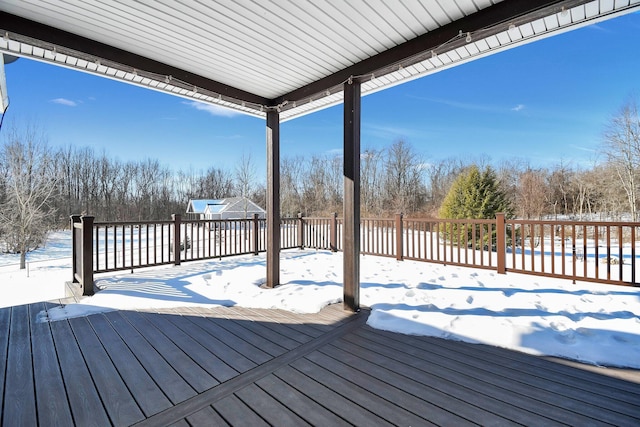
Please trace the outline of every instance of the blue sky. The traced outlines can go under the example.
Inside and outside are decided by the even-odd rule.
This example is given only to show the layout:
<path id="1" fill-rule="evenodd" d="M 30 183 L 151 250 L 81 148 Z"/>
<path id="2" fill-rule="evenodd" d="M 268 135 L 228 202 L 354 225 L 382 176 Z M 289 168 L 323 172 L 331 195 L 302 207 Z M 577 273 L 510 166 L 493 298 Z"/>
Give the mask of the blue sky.
<path id="1" fill-rule="evenodd" d="M 588 168 L 596 160 L 604 126 L 631 95 L 640 96 L 640 13 L 634 13 L 507 51 L 404 84 L 363 98 L 362 148 L 384 148 L 399 139 L 407 140 L 428 163 L 451 157 L 471 158 L 488 157 L 495 163 L 508 159 L 523 159 L 535 167 L 552 166 L 561 162 Z M 265 120 L 216 109 L 208 109 L 185 99 L 43 63 L 22 59 L 6 66 L 10 105 L 4 124 L 31 122 L 43 129 L 51 146 L 88 146 L 124 161 L 154 158 L 175 170 L 201 170 L 211 166 L 232 171 L 243 154 L 250 154 L 259 174 L 265 171 Z M 337 153 L 342 150 L 342 105 L 283 123 L 281 127 L 281 156 Z"/>

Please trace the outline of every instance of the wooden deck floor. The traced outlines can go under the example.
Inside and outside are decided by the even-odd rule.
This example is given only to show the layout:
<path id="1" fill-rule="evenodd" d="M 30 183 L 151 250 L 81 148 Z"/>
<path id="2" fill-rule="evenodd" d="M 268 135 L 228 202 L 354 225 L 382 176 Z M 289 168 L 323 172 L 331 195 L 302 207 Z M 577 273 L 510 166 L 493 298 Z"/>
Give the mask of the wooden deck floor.
<path id="1" fill-rule="evenodd" d="M 297 315 L 282 311 L 233 308 L 187 309 L 165 313 L 119 311 L 56 322 L 39 322 L 53 304 L 43 303 L 0 309 L 0 420 L 2 426 L 25 426 L 192 425 L 276 425 L 400 425 L 411 426 L 434 425 L 599 425 L 640 426 L 640 374 L 636 371 L 601 369 L 489 347 L 424 337 L 407 336 L 375 330 L 366 326 L 367 310 L 353 316 L 334 305 L 315 315 Z"/>

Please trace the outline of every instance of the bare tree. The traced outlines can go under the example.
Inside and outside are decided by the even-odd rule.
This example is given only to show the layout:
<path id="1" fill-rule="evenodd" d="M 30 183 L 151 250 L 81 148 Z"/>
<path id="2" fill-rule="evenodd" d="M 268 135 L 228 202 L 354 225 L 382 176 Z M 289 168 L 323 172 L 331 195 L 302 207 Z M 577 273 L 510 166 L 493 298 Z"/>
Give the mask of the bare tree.
<path id="1" fill-rule="evenodd" d="M 457 177 L 460 173 L 466 169 L 467 165 L 459 158 L 453 157 L 431 163 L 427 169 L 428 192 L 429 196 L 427 209 L 429 214 L 436 216 L 443 201 Z"/>
<path id="2" fill-rule="evenodd" d="M 632 222 L 638 221 L 638 207 L 640 175 L 640 118 L 636 98 L 631 98 L 622 107 L 617 115 L 613 117 L 604 134 L 604 151 L 609 161 L 615 169 L 621 185 L 626 194 Z"/>
<path id="3" fill-rule="evenodd" d="M 250 195 L 254 185 L 255 177 L 255 167 L 253 163 L 251 155 L 248 153 L 243 153 L 241 157 L 240 162 L 236 165 L 235 174 L 236 183 L 235 187 L 239 192 L 239 196 L 245 198 L 243 209 L 245 218 L 247 217 L 248 207 L 248 203 L 247 199 Z"/>
<path id="4" fill-rule="evenodd" d="M 211 167 L 197 179 L 196 186 L 193 193 L 189 198 L 207 198 L 220 199 L 232 196 L 234 188 L 232 177 L 230 174 L 221 169 L 213 167 Z"/>
<path id="5" fill-rule="evenodd" d="M 382 171 L 384 166 L 382 162 L 384 150 L 365 149 L 361 156 L 361 192 L 362 208 L 365 214 L 372 215 L 379 215 L 382 211 L 382 197 L 380 189 L 382 184 Z"/>
<path id="6" fill-rule="evenodd" d="M 5 184 L 5 198 L 0 208 L 0 234 L 5 244 L 5 248 L 8 252 L 20 254 L 20 268 L 24 269 L 26 265 L 26 254 L 44 244 L 46 237 L 53 219 L 53 208 L 49 206 L 53 200 L 52 196 L 57 184 L 57 180 L 50 150 L 43 135 L 31 126 L 27 126 L 22 132 L 13 127 L 9 132 L 1 153 L 4 180 Z"/>
<path id="7" fill-rule="evenodd" d="M 518 213 L 521 218 L 529 219 L 533 218 L 540 219 L 545 211 L 547 203 L 547 194 L 546 175 L 544 170 L 538 170 L 528 169 L 519 175 L 516 197 L 516 204 L 519 211 Z"/>
<path id="8" fill-rule="evenodd" d="M 387 157 L 385 167 L 385 180 L 384 184 L 385 194 L 385 198 L 388 206 L 388 210 L 398 212 L 416 212 L 422 207 L 426 199 L 426 193 L 423 181 L 424 172 L 426 168 L 420 157 L 408 143 L 402 140 L 394 142 L 387 151 Z"/>
<path id="9" fill-rule="evenodd" d="M 572 177 L 574 173 L 564 162 L 561 162 L 551 171 L 548 177 L 548 184 L 549 188 L 548 199 L 548 203 L 556 220 L 557 220 L 557 214 L 566 215 L 570 212 L 572 207 L 571 202 L 572 200 L 570 190 L 570 185 Z"/>
<path id="10" fill-rule="evenodd" d="M 283 217 L 294 216 L 299 212 L 303 212 L 302 197 L 302 187 L 303 167 L 304 159 L 300 156 L 294 157 L 284 157 L 281 161 L 281 210 Z"/>

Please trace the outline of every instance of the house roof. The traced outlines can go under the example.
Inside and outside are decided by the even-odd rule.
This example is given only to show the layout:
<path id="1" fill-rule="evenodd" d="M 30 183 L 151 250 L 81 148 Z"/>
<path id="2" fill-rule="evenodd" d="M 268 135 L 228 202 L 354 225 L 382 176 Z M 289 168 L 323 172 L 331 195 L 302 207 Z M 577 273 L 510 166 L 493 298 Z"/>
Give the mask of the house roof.
<path id="1" fill-rule="evenodd" d="M 187 209 L 187 213 L 207 213 L 216 214 L 226 212 L 238 206 L 244 199 L 247 203 L 247 206 L 243 206 L 239 211 L 245 209 L 250 205 L 252 209 L 249 211 L 256 212 L 265 212 L 263 209 L 247 198 L 241 197 L 229 197 L 231 198 L 219 199 L 194 199 L 190 200 Z"/>
<path id="2" fill-rule="evenodd" d="M 222 205 L 225 199 L 191 199 L 188 205 L 187 212 L 198 213 L 204 213 L 207 206 Z"/>
<path id="3" fill-rule="evenodd" d="M 58 0 L 3 0 L 0 4 L 0 51 L 97 74 L 204 102 L 236 109 L 263 118 L 269 109 L 278 109 L 282 121 L 342 102 L 342 84 L 352 78 L 361 80 L 363 95 L 534 40 L 640 8 L 640 0 L 407 0 L 403 1 L 355 0 L 344 2 L 333 0 L 303 1 L 296 0 L 195 2 L 191 0 L 142 1 Z"/>

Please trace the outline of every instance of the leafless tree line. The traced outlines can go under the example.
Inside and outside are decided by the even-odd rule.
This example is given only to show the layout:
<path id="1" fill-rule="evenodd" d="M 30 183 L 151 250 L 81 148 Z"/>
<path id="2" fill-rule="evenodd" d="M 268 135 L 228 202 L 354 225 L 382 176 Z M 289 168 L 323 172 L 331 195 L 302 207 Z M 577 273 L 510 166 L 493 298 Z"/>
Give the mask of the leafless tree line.
<path id="1" fill-rule="evenodd" d="M 0 154 L 0 249 L 23 253 L 37 246 L 48 229 L 67 224 L 70 215 L 80 213 L 94 215 L 99 221 L 168 219 L 171 214 L 184 212 L 189 199 L 246 196 L 265 207 L 265 183 L 256 179 L 255 166 L 250 154 L 244 154 L 233 171 L 212 167 L 204 171 L 175 171 L 153 159 L 125 162 L 89 148 L 69 147 L 53 151 L 47 144 L 45 138 L 31 127 L 21 130 L 9 130 L 4 136 Z M 548 167 L 533 167 L 525 160 L 512 160 L 494 166 L 500 185 L 514 206 L 516 216 L 523 218 L 621 219 L 637 221 L 640 198 L 640 121 L 636 98 L 631 98 L 611 120 L 603 135 L 602 160 L 587 168 L 562 162 Z M 400 212 L 410 216 L 435 216 L 456 177 L 474 163 L 481 168 L 490 164 L 487 158 L 471 160 L 457 157 L 428 162 L 408 142 L 400 140 L 383 149 L 364 148 L 361 155 L 361 207 L 363 216 L 385 216 Z M 281 211 L 283 216 L 308 215 L 325 215 L 342 210 L 343 174 L 341 157 L 337 155 L 312 155 L 308 157 L 283 157 L 281 164 Z"/>
<path id="2" fill-rule="evenodd" d="M 630 208 L 617 171 L 617 163 L 610 161 L 595 163 L 589 168 L 562 162 L 552 166 L 543 168 L 532 166 L 527 160 L 515 159 L 491 165 L 496 171 L 501 187 L 508 196 L 515 209 L 516 216 L 527 219 L 560 218 L 581 220 L 592 219 L 629 219 Z M 414 217 L 435 217 L 452 184 L 459 175 L 473 165 L 483 168 L 491 163 L 487 158 L 475 159 L 452 157 L 435 161 L 425 161 L 409 143 L 398 141 L 386 149 L 364 149 L 361 155 L 361 207 L 363 216 L 387 216 L 399 213 Z M 309 158 L 299 157 L 282 159 L 281 182 L 281 203 L 283 216 L 294 216 L 299 212 L 305 215 L 325 215 L 342 210 L 342 159 L 338 156 L 326 156 L 314 155 Z M 640 151 L 636 154 L 640 160 Z"/>
<path id="3" fill-rule="evenodd" d="M 144 160 L 123 162 L 116 158 L 107 157 L 106 153 L 97 154 L 93 149 L 69 147 L 53 155 L 56 186 L 55 196 L 53 200 L 58 222 L 66 222 L 71 214 L 83 213 L 94 215 L 98 221 L 123 220 L 157 220 L 170 218 L 171 214 L 184 212 L 190 199 L 218 199 L 243 195 L 261 202 L 265 199 L 259 186 L 254 182 L 250 157 L 235 172 L 213 167 L 203 171 L 173 171 L 169 166 L 161 164 L 158 160 L 149 158 Z"/>

